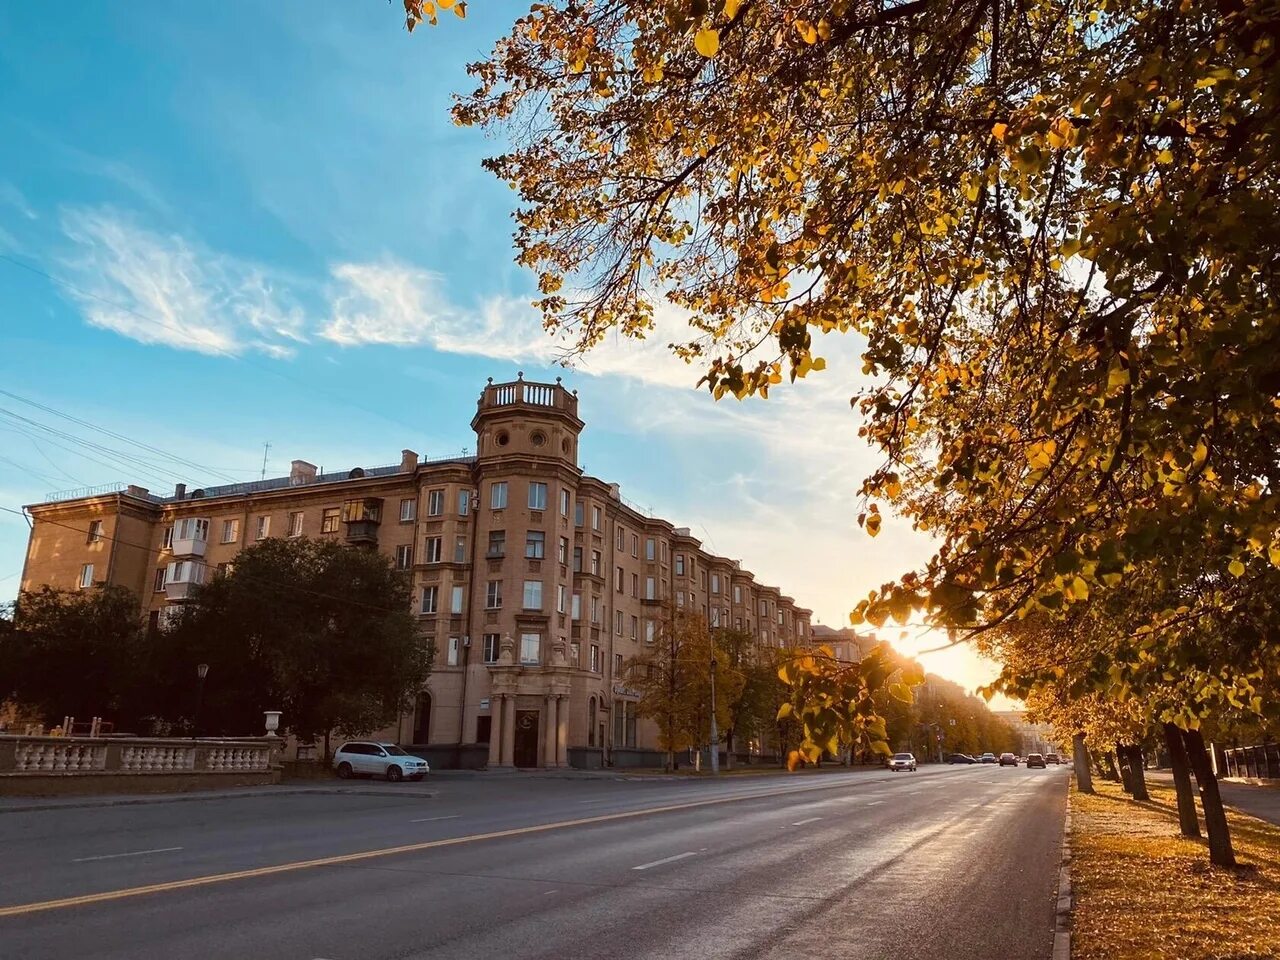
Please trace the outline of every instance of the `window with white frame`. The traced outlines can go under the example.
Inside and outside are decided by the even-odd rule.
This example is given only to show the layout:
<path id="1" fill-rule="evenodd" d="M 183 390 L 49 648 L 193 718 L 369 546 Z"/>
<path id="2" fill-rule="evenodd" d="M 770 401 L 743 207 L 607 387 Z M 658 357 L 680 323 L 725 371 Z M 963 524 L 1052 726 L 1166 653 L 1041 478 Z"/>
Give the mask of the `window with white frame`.
<path id="1" fill-rule="evenodd" d="M 86 542 L 90 544 L 100 541 L 103 537 L 103 520 L 92 520 L 89 524 Z"/>
<path id="2" fill-rule="evenodd" d="M 325 508 L 322 513 L 321 533 L 337 533 L 340 519 L 340 508 Z"/>
<path id="3" fill-rule="evenodd" d="M 595 644 L 590 644 L 590 671 L 599 673 L 601 669 L 601 654 L 599 645 Z"/>
<path id="4" fill-rule="evenodd" d="M 528 485 L 528 498 L 527 505 L 530 510 L 546 510 L 547 501 L 548 485 L 543 482 L 531 481 Z"/>
<path id="5" fill-rule="evenodd" d="M 632 615 L 630 619 L 631 620 L 630 639 L 634 640 L 638 639 L 638 616 Z"/>
<path id="6" fill-rule="evenodd" d="M 625 551 L 626 530 L 620 525 L 616 529 L 616 542 L 615 546 L 618 551 Z"/>
<path id="7" fill-rule="evenodd" d="M 711 594 L 719 594 L 720 590 L 720 578 L 718 574 L 711 574 Z"/>
<path id="8" fill-rule="evenodd" d="M 270 523 L 270 516 L 263 515 L 257 517 L 256 524 L 256 539 L 261 540 L 269 537 Z"/>
<path id="9" fill-rule="evenodd" d="M 470 507 L 470 491 L 465 488 L 458 490 L 457 499 L 457 512 L 459 516 L 468 516 Z"/>
<path id="10" fill-rule="evenodd" d="M 396 547 L 396 568 L 402 570 L 408 570 L 412 565 L 412 544 L 403 544 Z"/>
<path id="11" fill-rule="evenodd" d="M 502 580 L 491 580 L 487 582 L 486 591 L 486 609 L 494 610 L 501 609 L 502 605 Z"/>
<path id="12" fill-rule="evenodd" d="M 433 517 L 442 516 L 444 511 L 444 498 L 445 492 L 443 488 L 437 488 L 428 491 L 427 500 L 427 515 Z"/>
<path id="13" fill-rule="evenodd" d="M 639 554 L 639 539 L 638 535 L 632 533 L 631 540 L 631 554 L 633 558 L 638 558 Z"/>
<path id="14" fill-rule="evenodd" d="M 778 609 L 777 616 L 777 622 L 780 626 L 783 624 L 783 611 Z"/>
<path id="15" fill-rule="evenodd" d="M 433 614 L 437 612 L 438 606 L 438 586 L 434 585 L 423 586 L 422 593 L 422 597 L 420 609 L 422 614 Z"/>
<path id="16" fill-rule="evenodd" d="M 455 538 L 454 562 L 461 564 L 466 562 L 467 540 L 465 536 L 459 536 Z"/>
<path id="17" fill-rule="evenodd" d="M 558 560 L 560 564 L 568 564 L 569 544 L 569 540 L 565 537 L 559 537 Z M 578 567 L 580 570 L 580 552 L 577 557 Z"/>
<path id="18" fill-rule="evenodd" d="M 601 519 L 602 521 L 601 508 L 598 506 L 592 506 L 592 529 L 596 531 L 601 531 Z"/>
<path id="19" fill-rule="evenodd" d="M 624 623 L 624 614 L 620 609 L 615 612 L 615 629 L 616 635 L 621 636 L 623 635 Z"/>
<path id="20" fill-rule="evenodd" d="M 240 536 L 239 527 L 240 519 L 228 519 L 223 521 L 222 530 L 221 542 L 225 544 L 238 541 Z"/>
<path id="21" fill-rule="evenodd" d="M 593 549 L 591 559 L 591 566 L 590 570 L 593 575 L 599 576 L 601 572 L 601 552 Z"/>
<path id="22" fill-rule="evenodd" d="M 560 514 L 564 517 L 568 517 L 570 512 L 571 502 L 571 495 L 568 488 L 563 488 L 560 492 Z"/>
<path id="23" fill-rule="evenodd" d="M 600 603 L 600 599 L 596 596 L 592 596 L 590 602 L 591 623 L 596 624 L 601 624 Z"/>
<path id="24" fill-rule="evenodd" d="M 742 602 L 741 589 L 741 585 L 735 584 L 733 587 L 733 600 L 735 604 L 739 604 Z"/>
<path id="25" fill-rule="evenodd" d="M 289 513 L 288 524 L 288 536 L 292 538 L 301 536 L 303 529 L 304 514 L 300 511 L 295 511 Z"/>
<path id="26" fill-rule="evenodd" d="M 178 539 L 187 539 L 204 541 L 208 538 L 209 520 L 200 518 L 184 518 L 176 523 L 176 535 Z"/>
<path id="27" fill-rule="evenodd" d="M 525 580 L 523 587 L 523 608 L 527 610 L 541 610 L 543 605 L 542 594 L 543 582 L 540 580 Z"/>
<path id="28" fill-rule="evenodd" d="M 541 559 L 544 557 L 545 545 L 545 535 L 544 531 L 528 530 L 526 536 L 525 557 L 531 559 Z"/>
<path id="29" fill-rule="evenodd" d="M 490 490 L 490 508 L 496 510 L 505 509 L 507 505 L 507 483 L 503 481 L 491 483 Z"/>
<path id="30" fill-rule="evenodd" d="M 645 642 L 651 644 L 655 642 L 656 624 L 654 620 L 645 620 Z"/>
<path id="31" fill-rule="evenodd" d="M 174 530 L 173 526 L 167 526 L 164 530 L 162 536 L 162 549 L 171 549 L 172 545 Z"/>
<path id="32" fill-rule="evenodd" d="M 453 585 L 451 589 L 451 598 L 450 613 L 454 615 L 459 615 L 463 612 L 464 594 L 464 587 L 461 585 Z"/>
<path id="33" fill-rule="evenodd" d="M 575 527 L 584 527 L 584 522 L 585 508 L 583 503 L 580 501 L 575 504 L 574 513 L 574 523 Z"/>
<path id="34" fill-rule="evenodd" d="M 425 538 L 425 546 L 424 561 L 427 563 L 437 563 L 441 562 L 442 556 L 442 538 L 437 536 Z"/>
<path id="35" fill-rule="evenodd" d="M 678 576 L 683 576 L 685 572 L 685 558 L 683 554 L 675 554 L 675 574 Z"/>
<path id="36" fill-rule="evenodd" d="M 720 608 L 715 607 L 710 610 L 711 616 L 711 621 L 710 625 L 714 628 L 719 628 L 721 621 L 720 612 Z"/>
<path id="37" fill-rule="evenodd" d="M 768 616 L 768 605 L 766 600 L 762 599 L 760 602 L 760 607 L 759 612 L 761 616 Z"/>
<path id="38" fill-rule="evenodd" d="M 677 591 L 676 598 L 677 603 L 677 607 L 683 608 L 685 605 L 685 591 Z"/>
<path id="39" fill-rule="evenodd" d="M 636 598 L 639 598 L 640 594 L 639 581 L 639 575 L 636 573 L 632 573 L 631 578 L 631 595 Z"/>
<path id="40" fill-rule="evenodd" d="M 459 662 L 459 638 L 456 636 L 449 636 L 447 643 L 447 664 L 450 666 L 456 666 Z"/>
<path id="41" fill-rule="evenodd" d="M 650 537 L 646 538 L 645 549 L 645 557 L 647 561 L 656 561 L 656 540 Z"/>
<path id="42" fill-rule="evenodd" d="M 621 593 L 624 591 L 624 584 L 625 576 L 622 566 L 617 566 L 615 573 L 615 578 L 616 592 Z"/>
<path id="43" fill-rule="evenodd" d="M 657 599 L 656 590 L 656 579 L 653 577 L 646 577 L 644 599 L 651 600 Z"/>
<path id="44" fill-rule="evenodd" d="M 488 558 L 495 559 L 501 558 L 505 556 L 505 530 L 490 530 L 488 537 L 488 543 L 486 555 Z"/>
<path id="45" fill-rule="evenodd" d="M 581 595 L 575 592 L 572 596 L 571 620 L 578 621 L 581 619 Z"/>
<path id="46" fill-rule="evenodd" d="M 574 573 L 581 573 L 583 570 L 583 548 L 579 547 L 574 547 L 573 552 L 573 562 L 572 569 Z"/>
<path id="47" fill-rule="evenodd" d="M 541 634 L 535 633 L 522 633 L 521 638 L 521 645 L 520 660 L 522 664 L 539 664 Z"/>
<path id="48" fill-rule="evenodd" d="M 408 498 L 410 499 L 401 499 L 400 504 L 400 521 L 405 522 L 414 520 L 416 515 L 416 499 Z"/>
<path id="49" fill-rule="evenodd" d="M 557 585 L 557 612 L 562 614 L 566 612 L 567 604 L 567 589 L 565 585 Z"/>
<path id="50" fill-rule="evenodd" d="M 624 670 L 624 659 L 622 654 L 615 654 L 614 665 L 614 673 L 615 677 L 622 677 Z"/>
<path id="51" fill-rule="evenodd" d="M 159 592 L 165 589 L 167 577 L 167 566 L 156 569 L 153 588 L 155 592 Z"/>
<path id="52" fill-rule="evenodd" d="M 497 663 L 500 651 L 500 635 L 496 633 L 488 633 L 483 635 L 482 654 L 484 663 Z"/>

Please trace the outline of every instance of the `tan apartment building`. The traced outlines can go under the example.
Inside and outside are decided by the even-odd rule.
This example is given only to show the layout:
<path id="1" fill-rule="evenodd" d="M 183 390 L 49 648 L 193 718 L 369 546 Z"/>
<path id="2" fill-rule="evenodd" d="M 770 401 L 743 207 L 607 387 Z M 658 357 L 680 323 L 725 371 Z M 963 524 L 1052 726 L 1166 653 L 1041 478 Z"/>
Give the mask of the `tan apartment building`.
<path id="1" fill-rule="evenodd" d="M 731 560 L 708 553 L 688 529 L 648 514 L 623 500 L 618 485 L 584 474 L 579 463 L 578 396 L 561 385 L 527 382 L 518 380 L 484 387 L 471 425 L 477 434 L 476 455 L 423 461 L 406 449 L 397 465 L 320 474 L 311 463 L 296 459 L 288 477 L 157 495 L 139 486 L 80 491 L 28 507 L 33 523 L 21 588 L 87 589 L 110 582 L 140 594 L 153 623 L 162 629 L 169 612 L 252 542 L 271 537 L 331 538 L 384 552 L 412 579 L 414 603 L 424 637 L 435 645 L 434 668 L 413 712 L 382 737 L 417 748 L 439 764 L 464 763 L 506 767 L 649 765 L 657 760 L 655 730 L 636 716 L 637 694 L 627 685 L 627 664 L 654 641 L 662 607 L 668 600 L 702 614 L 711 626 L 744 629 L 769 646 L 807 645 L 811 613 Z"/>

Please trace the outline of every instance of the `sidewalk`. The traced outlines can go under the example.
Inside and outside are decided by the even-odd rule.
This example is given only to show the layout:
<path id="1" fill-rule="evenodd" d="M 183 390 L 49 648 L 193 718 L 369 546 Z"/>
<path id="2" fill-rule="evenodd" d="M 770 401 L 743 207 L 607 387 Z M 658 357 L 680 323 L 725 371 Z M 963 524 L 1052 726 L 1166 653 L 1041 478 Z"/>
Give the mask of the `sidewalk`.
<path id="1" fill-rule="evenodd" d="M 1225 805 L 1271 823 L 1280 825 L 1280 785 L 1274 786 L 1219 780 L 1219 788 Z M 1147 770 L 1146 775 L 1148 780 L 1172 788 L 1172 773 L 1162 770 Z"/>

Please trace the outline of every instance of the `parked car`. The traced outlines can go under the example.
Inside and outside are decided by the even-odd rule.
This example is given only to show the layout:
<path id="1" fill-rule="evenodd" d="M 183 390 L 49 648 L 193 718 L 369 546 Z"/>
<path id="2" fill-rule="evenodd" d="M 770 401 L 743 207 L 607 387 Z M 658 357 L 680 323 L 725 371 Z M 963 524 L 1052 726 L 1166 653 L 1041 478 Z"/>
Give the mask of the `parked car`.
<path id="1" fill-rule="evenodd" d="M 896 772 L 902 770 L 914 772 L 917 770 L 917 763 L 916 759 L 912 753 L 897 753 L 892 756 L 889 762 L 889 769 Z"/>
<path id="2" fill-rule="evenodd" d="M 342 744 L 334 754 L 332 766 L 339 777 L 345 779 L 361 776 L 384 776 L 388 781 L 397 782 L 406 778 L 419 782 L 430 770 L 428 762 L 418 757 L 408 754 L 397 745 L 364 741 L 354 741 Z"/>
<path id="3" fill-rule="evenodd" d="M 1008 765 L 1013 766 L 1018 766 L 1018 757 L 1012 753 L 1006 752 L 1000 755 L 998 762 L 1001 767 Z"/>
<path id="4" fill-rule="evenodd" d="M 973 764 L 979 761 L 977 759 L 967 754 L 959 753 L 955 753 L 948 756 L 947 761 L 950 764 Z"/>
<path id="5" fill-rule="evenodd" d="M 1025 764 L 1028 769 L 1033 768 L 1047 768 L 1046 759 L 1044 756 L 1038 753 L 1031 753 L 1027 755 Z"/>
<path id="6" fill-rule="evenodd" d="M 997 763 L 997 759 L 993 752 L 985 752 L 980 756 L 979 761 L 980 763 L 989 764 L 993 764 Z"/>
<path id="7" fill-rule="evenodd" d="M 1043 756 L 1047 764 L 1060 764 L 1062 760 L 1057 753 L 1048 753 Z"/>

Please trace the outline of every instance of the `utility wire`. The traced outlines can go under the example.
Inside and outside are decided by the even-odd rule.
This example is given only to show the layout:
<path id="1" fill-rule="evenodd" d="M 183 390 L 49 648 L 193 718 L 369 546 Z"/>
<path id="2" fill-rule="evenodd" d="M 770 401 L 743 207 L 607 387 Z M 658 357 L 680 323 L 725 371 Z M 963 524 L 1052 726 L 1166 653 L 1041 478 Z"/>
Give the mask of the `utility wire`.
<path id="1" fill-rule="evenodd" d="M 19 422 L 14 424 L 16 430 L 31 439 L 34 435 L 20 425 L 24 423 L 44 432 L 67 440 L 84 448 L 94 450 L 104 456 L 108 457 L 111 462 L 67 446 L 51 439 L 45 438 L 48 443 L 84 458 L 108 467 L 114 471 L 134 471 L 166 485 L 173 482 L 173 474 L 166 474 L 147 462 L 104 446 L 75 436 L 21 416 L 0 408 L 0 415 Z"/>

